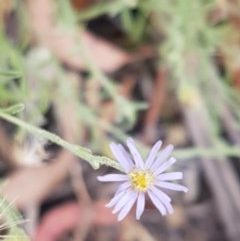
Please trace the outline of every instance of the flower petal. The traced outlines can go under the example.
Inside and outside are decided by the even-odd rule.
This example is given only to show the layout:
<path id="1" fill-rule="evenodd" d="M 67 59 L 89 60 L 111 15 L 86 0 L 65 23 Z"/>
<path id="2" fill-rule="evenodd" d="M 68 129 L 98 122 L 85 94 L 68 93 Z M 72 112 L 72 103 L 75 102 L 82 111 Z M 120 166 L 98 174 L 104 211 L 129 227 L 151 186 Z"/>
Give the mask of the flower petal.
<path id="1" fill-rule="evenodd" d="M 158 198 L 154 192 L 150 190 L 148 190 L 148 194 L 152 202 L 155 206 L 160 212 L 163 216 L 165 216 L 167 212 L 166 213 L 166 208 L 164 207 L 162 203 Z"/>
<path id="2" fill-rule="evenodd" d="M 126 191 L 131 185 L 132 184 L 128 181 L 127 181 L 123 183 L 117 188 L 117 189 L 115 193 L 115 195 L 125 190 Z"/>
<path id="3" fill-rule="evenodd" d="M 158 181 L 157 180 L 155 184 L 160 187 L 172 190 L 179 191 L 187 192 L 188 190 L 188 188 L 182 185 L 173 183 Z"/>
<path id="4" fill-rule="evenodd" d="M 136 192 L 132 192 L 134 193 L 134 195 L 129 201 L 123 208 L 119 214 L 118 217 L 118 221 L 120 221 L 125 218 L 130 211 L 137 198 L 138 194 Z"/>
<path id="5" fill-rule="evenodd" d="M 168 213 L 172 214 L 174 210 L 173 209 L 173 208 L 171 204 L 171 198 L 166 194 L 157 188 L 153 187 L 152 186 L 151 191 L 153 191 L 153 192 L 162 203 L 165 207 L 167 209 Z"/>
<path id="6" fill-rule="evenodd" d="M 150 167 L 154 162 L 158 153 L 159 150 L 162 144 L 162 141 L 157 141 L 159 142 L 156 142 L 152 149 L 151 150 L 151 151 L 146 161 L 145 167 L 146 169 L 150 168 Z"/>
<path id="7" fill-rule="evenodd" d="M 153 170 L 152 170 L 155 175 L 157 175 L 163 172 L 171 166 L 177 161 L 176 158 L 172 157 L 169 159 L 169 160 L 161 164 L 155 171 Z"/>
<path id="8" fill-rule="evenodd" d="M 111 143 L 110 146 L 110 148 L 115 157 L 120 164 L 124 169 L 127 173 L 130 169 L 132 169 L 133 164 L 130 159 L 125 155 L 128 154 L 124 152 L 127 152 L 122 150 L 125 150 L 120 144 L 118 145 L 114 143 Z"/>
<path id="9" fill-rule="evenodd" d="M 140 192 L 138 196 L 136 210 L 136 219 L 139 220 L 144 210 L 145 206 L 145 196 L 144 194 Z"/>
<path id="10" fill-rule="evenodd" d="M 133 139 L 132 138 L 128 138 L 127 141 L 127 145 L 131 153 L 136 166 L 136 167 L 140 168 L 139 167 L 142 169 L 144 169 L 144 162 L 140 154 L 135 146 L 135 143 Z"/>
<path id="11" fill-rule="evenodd" d="M 126 181 L 128 180 L 128 176 L 124 174 L 109 174 L 102 176 L 98 176 L 97 179 L 102 182 L 117 182 Z"/>
<path id="12" fill-rule="evenodd" d="M 170 144 L 171 145 L 169 145 L 162 151 L 153 164 L 151 169 L 153 170 L 158 168 L 170 155 L 172 151 L 174 148 L 174 146 Z"/>
<path id="13" fill-rule="evenodd" d="M 129 190 L 129 191 L 125 193 L 125 194 L 116 204 L 113 211 L 111 212 L 115 214 L 116 213 L 120 211 L 131 199 L 135 197 L 135 192 L 134 192 L 131 190 Z"/>
<path id="14" fill-rule="evenodd" d="M 172 204 L 168 202 L 164 203 L 164 205 L 166 208 L 169 214 L 173 214 L 174 212 L 174 210 Z"/>
<path id="15" fill-rule="evenodd" d="M 110 202 L 105 205 L 106 207 L 110 208 L 116 205 L 116 204 L 125 194 L 125 192 L 123 191 L 121 192 L 120 192 L 116 194 L 115 195 L 110 201 Z"/>
<path id="16" fill-rule="evenodd" d="M 131 167 L 133 167 L 133 162 L 129 154 L 125 148 L 124 149 L 123 145 L 119 144 L 117 144 L 117 146 L 119 149 L 123 154 L 126 159 L 126 161 L 127 159 Z"/>
<path id="17" fill-rule="evenodd" d="M 157 180 L 162 181 L 177 180 L 181 180 L 183 177 L 183 173 L 181 172 L 171 172 L 167 173 L 161 174 L 157 176 Z"/>
<path id="18" fill-rule="evenodd" d="M 150 191 L 151 190 L 152 191 L 157 195 L 155 196 L 161 197 L 159 198 L 163 201 L 161 202 L 171 202 L 171 199 L 167 194 L 155 187 L 151 187 Z"/>

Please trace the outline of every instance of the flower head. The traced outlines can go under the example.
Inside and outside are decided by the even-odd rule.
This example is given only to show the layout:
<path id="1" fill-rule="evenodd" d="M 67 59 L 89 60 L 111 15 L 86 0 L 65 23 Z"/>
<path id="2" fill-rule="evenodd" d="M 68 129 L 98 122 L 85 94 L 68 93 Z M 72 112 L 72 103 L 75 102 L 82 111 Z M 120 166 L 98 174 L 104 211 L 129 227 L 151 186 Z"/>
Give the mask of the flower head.
<path id="1" fill-rule="evenodd" d="M 120 182 L 122 183 L 118 188 L 113 198 L 106 206 L 110 208 L 114 206 L 113 213 L 119 212 L 118 219 L 120 221 L 126 217 L 126 216 L 136 202 L 136 219 L 140 219 L 145 207 L 146 196 L 148 196 L 152 202 L 162 215 L 166 215 L 168 213 L 173 214 L 173 208 L 171 202 L 171 198 L 160 189 L 171 189 L 171 190 L 187 192 L 189 190 L 184 186 L 167 181 L 179 180 L 183 177 L 182 172 L 176 172 L 162 173 L 177 161 L 174 157 L 169 157 L 173 149 L 173 145 L 169 145 L 158 155 L 159 150 L 162 144 L 161 141 L 156 142 L 147 158 L 145 162 L 143 160 L 135 145 L 134 141 L 130 138 L 128 138 L 126 143 L 131 154 L 130 156 L 121 144 L 110 143 L 110 147 L 115 157 L 122 167 L 124 171 L 124 174 L 110 174 L 103 176 L 99 176 L 97 180 L 104 182 Z"/>

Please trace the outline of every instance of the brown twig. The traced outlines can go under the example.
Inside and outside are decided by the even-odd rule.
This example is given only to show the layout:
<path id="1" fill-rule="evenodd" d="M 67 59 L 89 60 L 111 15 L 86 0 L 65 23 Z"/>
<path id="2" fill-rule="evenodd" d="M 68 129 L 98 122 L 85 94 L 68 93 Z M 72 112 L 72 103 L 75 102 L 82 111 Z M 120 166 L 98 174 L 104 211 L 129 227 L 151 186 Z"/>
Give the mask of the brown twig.
<path id="1" fill-rule="evenodd" d="M 156 133 L 157 123 L 160 116 L 161 111 L 164 99 L 164 93 L 166 89 L 166 70 L 164 69 L 162 70 L 158 70 L 156 78 L 156 82 L 152 90 L 152 92 L 149 101 L 149 108 L 146 115 L 145 119 L 144 128 L 144 135 L 143 133 L 144 142 L 151 144 L 155 141 L 156 137 Z"/>

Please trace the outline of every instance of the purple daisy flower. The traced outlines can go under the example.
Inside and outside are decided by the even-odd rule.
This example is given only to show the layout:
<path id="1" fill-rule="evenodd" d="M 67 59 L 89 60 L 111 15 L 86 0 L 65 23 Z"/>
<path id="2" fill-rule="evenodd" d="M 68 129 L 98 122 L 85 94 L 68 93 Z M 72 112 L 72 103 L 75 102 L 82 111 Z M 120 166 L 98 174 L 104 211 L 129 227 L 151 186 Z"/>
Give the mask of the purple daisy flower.
<path id="1" fill-rule="evenodd" d="M 173 208 L 171 202 L 171 198 L 160 189 L 171 189 L 171 190 L 187 192 L 189 190 L 184 186 L 167 181 L 179 180 L 183 178 L 182 172 L 176 172 L 162 173 L 177 161 L 174 157 L 169 157 L 173 149 L 173 145 L 169 145 L 158 155 L 157 155 L 162 144 L 162 140 L 155 143 L 145 163 L 135 146 L 133 139 L 128 138 L 126 143 L 132 156 L 130 156 L 121 144 L 110 143 L 110 147 L 115 157 L 122 167 L 125 173 L 126 174 L 110 174 L 103 176 L 99 176 L 98 180 L 102 182 L 122 182 L 111 201 L 105 206 L 110 208 L 114 206 L 113 213 L 119 212 L 118 217 L 118 221 L 120 221 L 126 217 L 135 203 L 136 203 L 136 219 L 140 219 L 145 207 L 145 200 L 147 195 L 162 215 L 166 215 L 168 213 L 173 214 Z"/>

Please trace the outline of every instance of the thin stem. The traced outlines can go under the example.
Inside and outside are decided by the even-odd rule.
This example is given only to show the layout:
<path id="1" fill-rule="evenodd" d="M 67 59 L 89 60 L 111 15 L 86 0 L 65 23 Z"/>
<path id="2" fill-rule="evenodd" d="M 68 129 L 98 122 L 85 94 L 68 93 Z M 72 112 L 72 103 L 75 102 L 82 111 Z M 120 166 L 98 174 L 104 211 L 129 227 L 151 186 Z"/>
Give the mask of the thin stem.
<path id="1" fill-rule="evenodd" d="M 121 170 L 120 165 L 115 161 L 107 157 L 103 156 L 93 155 L 89 149 L 67 142 L 57 135 L 49 132 L 40 128 L 33 126 L 15 117 L 1 111 L 0 112 L 0 118 L 1 118 L 26 130 L 34 134 L 44 138 L 68 150 L 77 156 L 86 161 L 90 163 L 94 169 L 98 169 L 101 165 L 105 165 L 110 166 L 116 169 Z M 202 148 L 190 148 L 182 150 L 175 150 L 172 155 L 182 159 L 189 159 L 197 157 L 212 157 L 212 158 L 228 156 L 235 157 L 240 157 L 240 151 L 238 147 L 233 147 L 225 146 L 220 148 L 218 147 L 214 147 L 210 149 Z M 149 151 L 149 149 L 141 145 L 142 150 L 146 155 Z"/>
<path id="2" fill-rule="evenodd" d="M 93 77 L 99 81 L 106 89 L 113 99 L 116 99 L 118 95 L 117 89 L 115 83 L 114 85 L 112 80 L 104 75 L 96 65 L 89 57 L 85 49 L 86 49 L 80 38 L 78 38 L 78 42 L 77 43 L 78 45 L 77 50 L 80 53 L 82 58 L 88 69 L 89 69 L 92 76 Z"/>
<path id="3" fill-rule="evenodd" d="M 215 147 L 209 148 L 211 149 L 203 148 L 186 148 L 183 150 L 177 150 L 173 151 L 173 155 L 181 159 L 188 159 L 198 157 L 208 157 L 213 158 L 230 156 L 231 157 L 240 157 L 240 152 L 239 147 L 234 147 L 224 146 L 223 148 Z"/>
<path id="4" fill-rule="evenodd" d="M 87 21 L 94 18 L 98 17 L 105 14 L 112 14 L 113 16 L 113 13 L 116 14 L 120 12 L 125 7 L 130 4 L 128 4 L 121 0 L 116 0 L 118 1 L 108 2 L 104 3 L 96 4 L 83 11 L 80 12 L 77 16 L 78 21 Z"/>
<path id="5" fill-rule="evenodd" d="M 26 130 L 34 134 L 44 138 L 68 150 L 77 156 L 86 161 L 90 163 L 94 169 L 98 169 L 101 165 L 105 165 L 110 166 L 116 169 L 121 170 L 120 165 L 115 161 L 109 158 L 102 156 L 93 155 L 89 149 L 67 142 L 57 135 L 49 132 L 40 128 L 33 126 L 15 117 L 1 111 L 0 112 L 0 118 L 1 118 Z"/>

